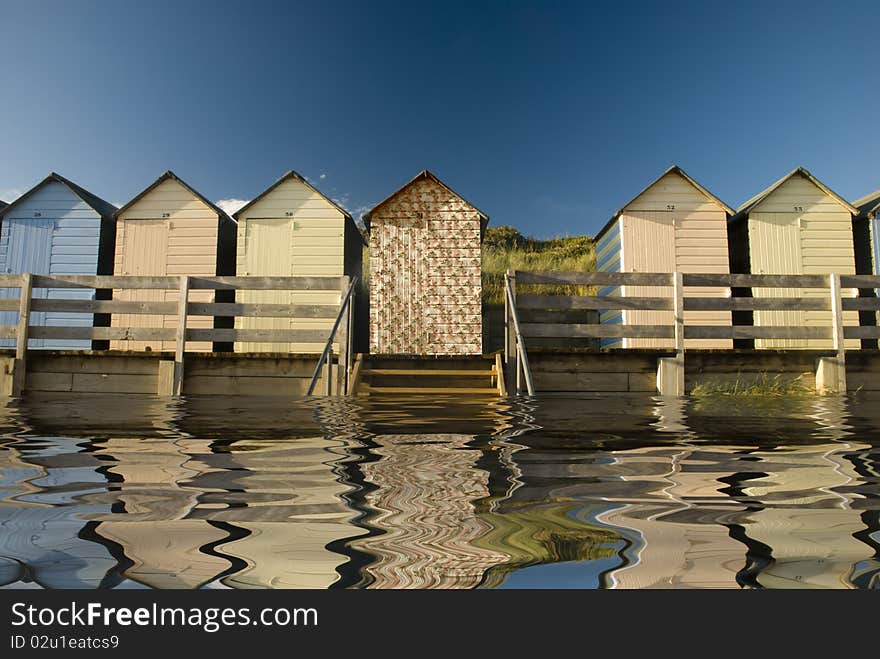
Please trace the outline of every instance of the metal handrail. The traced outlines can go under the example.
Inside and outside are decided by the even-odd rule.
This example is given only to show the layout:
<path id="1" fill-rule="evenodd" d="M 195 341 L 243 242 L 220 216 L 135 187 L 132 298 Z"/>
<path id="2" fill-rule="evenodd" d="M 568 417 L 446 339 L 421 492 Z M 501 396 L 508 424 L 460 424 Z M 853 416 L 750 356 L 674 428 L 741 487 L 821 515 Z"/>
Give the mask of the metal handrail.
<path id="1" fill-rule="evenodd" d="M 528 359 L 522 334 L 520 330 L 519 320 L 509 274 L 505 274 L 505 287 L 508 305 L 514 328 L 516 343 L 516 390 L 519 394 L 521 390 L 521 374 L 525 381 L 527 391 L 530 396 L 535 394 Z"/>
<path id="2" fill-rule="evenodd" d="M 309 385 L 306 395 L 310 396 L 314 394 L 314 390 L 321 371 L 322 366 L 326 364 L 328 366 L 325 387 L 325 394 L 329 396 L 331 385 L 330 370 L 329 366 L 332 359 L 332 345 L 341 321 L 347 308 L 349 308 L 351 299 L 356 285 L 358 281 L 358 277 L 354 276 L 351 282 L 342 301 L 339 312 L 335 320 L 320 358 L 317 364 Z M 348 351 L 349 346 L 345 346 L 344 350 Z M 350 342 L 351 337 L 347 338 Z M 341 351 L 344 348 L 340 346 Z"/>

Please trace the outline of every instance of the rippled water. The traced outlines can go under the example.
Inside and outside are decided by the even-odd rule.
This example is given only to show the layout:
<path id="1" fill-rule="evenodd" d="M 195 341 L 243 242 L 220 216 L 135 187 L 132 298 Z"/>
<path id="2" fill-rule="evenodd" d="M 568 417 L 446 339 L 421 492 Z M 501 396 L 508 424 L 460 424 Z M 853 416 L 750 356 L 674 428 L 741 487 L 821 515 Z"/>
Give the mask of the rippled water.
<path id="1" fill-rule="evenodd" d="M 32 397 L 7 402 L 0 415 L 0 586 L 18 588 L 287 588 L 306 587 L 425 588 L 674 588 L 880 588 L 880 407 L 877 400 L 859 396 L 756 402 L 721 399 L 706 401 L 616 396 L 494 401 L 190 398 L 173 401 L 126 396 Z"/>

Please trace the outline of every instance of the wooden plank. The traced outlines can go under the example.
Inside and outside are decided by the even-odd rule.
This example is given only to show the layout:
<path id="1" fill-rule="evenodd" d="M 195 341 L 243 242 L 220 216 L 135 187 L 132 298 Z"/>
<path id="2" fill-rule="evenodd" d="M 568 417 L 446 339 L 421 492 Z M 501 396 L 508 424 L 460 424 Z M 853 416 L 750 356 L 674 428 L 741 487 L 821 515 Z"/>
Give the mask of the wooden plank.
<path id="1" fill-rule="evenodd" d="M 288 329 L 218 329 L 214 328 L 208 329 L 188 328 L 186 334 L 187 341 L 219 341 L 224 342 L 239 341 L 275 343 L 298 343 L 325 344 L 328 336 L 328 330 Z M 174 329 L 170 330 L 173 339 Z"/>
<path id="2" fill-rule="evenodd" d="M 840 283 L 842 288 L 876 289 L 880 288 L 880 276 L 874 275 L 850 275 L 840 274 Z"/>
<path id="3" fill-rule="evenodd" d="M 15 364 L 13 373 L 12 396 L 21 396 L 26 383 L 27 354 L 29 335 L 30 312 L 31 311 L 33 275 L 24 273 L 20 278 L 20 291 L 18 323 L 15 336 L 16 340 Z"/>
<path id="4" fill-rule="evenodd" d="M 51 276 L 35 276 L 34 288 L 80 288 L 133 289 L 156 289 L 175 290 L 178 285 L 178 278 L 173 276 L 158 276 L 154 277 L 140 276 L 103 276 L 81 275 L 55 275 Z"/>
<path id="5" fill-rule="evenodd" d="M 156 362 L 159 358 L 157 354 L 140 353 L 144 356 L 135 356 L 121 352 L 112 352 L 99 355 L 82 353 L 78 351 L 62 354 L 46 351 L 33 351 L 29 357 L 28 373 L 42 372 L 94 373 L 107 374 L 156 374 Z"/>
<path id="6" fill-rule="evenodd" d="M 73 390 L 73 373 L 48 372 L 28 372 L 26 380 L 27 391 L 69 392 Z"/>
<path id="7" fill-rule="evenodd" d="M 475 388 L 453 387 L 445 388 L 401 387 L 377 387 L 369 386 L 361 388 L 368 393 L 405 394 L 448 394 L 452 395 L 469 394 L 483 394 L 497 396 L 499 391 L 494 388 Z"/>
<path id="8" fill-rule="evenodd" d="M 10 326 L 0 326 L 0 338 L 11 339 L 16 337 L 17 330 L 17 326 L 8 325 Z"/>
<path id="9" fill-rule="evenodd" d="M 133 328 L 111 327 L 72 327 L 34 326 L 30 328 L 30 338 L 51 339 L 98 339 L 144 341 L 173 341 L 176 336 L 175 328 Z"/>
<path id="10" fill-rule="evenodd" d="M 862 297 L 858 298 L 842 298 L 842 310 L 880 310 L 880 298 L 872 297 Z"/>
<path id="11" fill-rule="evenodd" d="M 606 325 L 578 324 L 538 324 L 522 323 L 521 328 L 524 337 L 547 337 L 570 338 L 580 337 L 589 338 L 673 338 L 674 330 L 672 325 L 665 326 Z"/>
<path id="12" fill-rule="evenodd" d="M 771 310 L 789 311 L 810 310 L 829 310 L 829 300 L 822 298 L 790 297 L 786 298 L 749 298 L 745 297 L 739 298 L 716 298 L 690 297 L 686 295 L 684 301 L 684 310 L 712 311 L 719 310 Z"/>
<path id="13" fill-rule="evenodd" d="M 537 371 L 533 373 L 536 390 L 540 392 L 549 391 L 605 392 L 624 392 L 629 391 L 629 378 L 627 373 L 562 372 L 543 372 Z"/>
<path id="14" fill-rule="evenodd" d="M 118 300 L 75 300 L 53 299 L 35 299 L 31 310 L 36 311 L 76 313 L 123 313 L 138 314 L 171 315 L 177 312 L 177 304 L 173 302 L 142 302 Z"/>
<path id="15" fill-rule="evenodd" d="M 320 290 L 324 291 L 339 290 L 343 285 L 344 277 L 316 277 L 294 276 L 264 277 L 248 277 L 223 276 L 219 277 L 191 277 L 191 289 L 211 289 L 215 290 L 224 289 L 251 290 Z"/>
<path id="16" fill-rule="evenodd" d="M 259 290 L 339 290 L 343 277 L 244 277 L 222 276 L 220 277 L 191 277 L 190 285 L 192 289 L 205 289 L 209 290 L 228 289 Z M 124 289 L 155 289 L 174 290 L 178 288 L 179 280 L 178 276 L 104 276 L 82 275 L 60 275 L 44 276 L 34 276 L 33 288 L 91 288 Z"/>
<path id="17" fill-rule="evenodd" d="M 683 283 L 685 287 L 753 287 L 762 288 L 766 287 L 775 288 L 819 288 L 826 289 L 828 285 L 827 277 L 823 275 L 774 275 L 752 274 L 711 274 L 683 273 Z"/>
<path id="18" fill-rule="evenodd" d="M 354 368 L 352 370 L 351 377 L 349 383 L 349 388 L 347 392 L 348 395 L 355 395 L 360 384 L 363 362 L 363 355 L 359 353 L 355 358 Z"/>
<path id="19" fill-rule="evenodd" d="M 867 326 L 853 327 L 845 326 L 843 329 L 843 336 L 847 339 L 876 339 L 880 338 L 880 326 Z"/>
<path id="20" fill-rule="evenodd" d="M 309 383 L 309 377 L 240 377 L 232 378 L 205 376 L 194 376 L 190 372 L 187 376 L 186 387 L 187 395 L 217 394 L 232 396 L 248 395 L 253 396 L 301 396 L 305 394 Z"/>
<path id="21" fill-rule="evenodd" d="M 157 377 L 157 395 L 162 396 L 172 396 L 174 391 L 175 362 L 170 360 L 161 360 L 158 362 Z"/>
<path id="22" fill-rule="evenodd" d="M 684 299 L 683 280 L 681 272 L 675 272 L 673 276 L 674 290 L 674 311 L 673 315 L 674 331 L 674 344 L 677 354 L 677 359 L 683 359 L 684 349 Z M 684 395 L 683 369 L 681 372 L 681 378 L 679 395 Z"/>
<path id="23" fill-rule="evenodd" d="M 2 298 L 0 301 L 0 311 L 18 311 L 19 307 L 19 298 Z"/>
<path id="24" fill-rule="evenodd" d="M 672 273 L 636 273 L 602 272 L 526 271 L 516 271 L 516 280 L 519 285 L 545 284 L 554 285 L 578 285 L 611 286 L 627 285 L 648 286 L 672 286 Z"/>
<path id="25" fill-rule="evenodd" d="M 0 274 L 0 288 L 19 288 L 21 283 L 21 275 L 17 274 Z"/>
<path id="26" fill-rule="evenodd" d="M 647 310 L 670 310 L 674 307 L 672 297 L 632 297 L 610 296 L 580 296 L 520 294 L 517 299 L 517 305 L 519 309 L 566 310 L 611 310 L 624 309 Z"/>
<path id="27" fill-rule="evenodd" d="M 265 303 L 197 303 L 190 302 L 188 308 L 188 314 L 193 315 L 218 316 L 298 318 L 321 319 L 334 319 L 338 311 L 338 305 L 271 304 Z"/>
<path id="28" fill-rule="evenodd" d="M 393 375 L 410 376 L 461 376 L 490 377 L 494 374 L 493 370 L 441 369 L 426 370 L 422 369 L 371 369 L 363 370 L 364 375 L 378 375 L 389 376 Z"/>
<path id="29" fill-rule="evenodd" d="M 708 326 L 690 325 L 685 327 L 685 339 L 695 338 L 700 339 L 750 339 L 754 338 L 767 339 L 830 339 L 832 336 L 830 327 L 799 327 L 765 326 L 761 327 L 745 326 Z"/>

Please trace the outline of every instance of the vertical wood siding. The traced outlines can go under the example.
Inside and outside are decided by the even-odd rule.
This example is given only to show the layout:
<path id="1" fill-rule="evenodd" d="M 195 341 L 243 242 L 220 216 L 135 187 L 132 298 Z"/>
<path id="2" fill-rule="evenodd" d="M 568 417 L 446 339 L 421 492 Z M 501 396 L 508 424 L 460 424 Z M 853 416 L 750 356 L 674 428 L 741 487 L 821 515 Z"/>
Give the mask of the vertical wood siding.
<path id="1" fill-rule="evenodd" d="M 242 276 L 340 276 L 351 273 L 345 271 L 346 246 L 345 229 L 347 221 L 342 213 L 322 196 L 298 180 L 288 179 L 260 199 L 238 218 L 237 273 Z M 238 291 L 236 300 L 243 302 L 338 305 L 341 295 L 334 291 Z M 317 329 L 331 331 L 333 319 L 236 318 L 236 327 L 252 329 Z M 234 350 L 246 352 L 275 352 L 320 353 L 325 345 L 312 343 L 271 343 L 237 342 Z"/>
<path id="2" fill-rule="evenodd" d="M 388 201 L 372 216 L 370 238 L 370 349 L 372 353 L 432 355 L 478 354 L 482 352 L 481 265 L 480 220 L 478 212 L 463 200 L 429 179 L 419 179 Z"/>
<path id="3" fill-rule="evenodd" d="M 855 257 L 853 243 L 852 217 L 849 211 L 833 198 L 808 180 L 801 177 L 792 177 L 752 210 L 748 219 L 751 268 L 754 274 L 855 274 Z M 831 322 L 830 311 L 805 311 L 801 312 L 755 312 L 755 326 L 802 325 L 812 327 L 829 327 Z M 795 340 L 756 340 L 756 348 L 790 348 L 831 349 L 831 339 L 799 339 Z M 827 289 L 806 289 L 777 290 L 753 289 L 755 297 L 786 296 L 823 297 L 828 295 Z M 846 325 L 858 325 L 858 312 L 846 311 L 843 318 Z M 861 343 L 857 340 L 847 340 L 847 349 L 857 349 Z M 846 288 L 842 295 L 852 297 L 856 292 Z"/>
<path id="4" fill-rule="evenodd" d="M 97 275 L 101 223 L 101 217 L 66 186 L 57 182 L 49 182 L 35 192 L 5 217 L 0 232 L 0 272 L 60 275 Z M 47 312 L 34 312 L 31 317 L 31 325 L 90 327 L 93 323 L 93 314 Z M 60 299 L 94 299 L 94 289 L 35 289 L 34 297 Z M 92 343 L 87 340 L 63 340 L 29 339 L 28 348 L 59 349 L 89 349 Z M 15 324 L 19 315 L 15 312 L 2 312 L 0 316 L 0 324 Z M 1 340 L 0 347 L 14 346 L 14 340 Z M 17 297 L 17 290 L 6 290 L 2 295 Z"/>
<path id="5" fill-rule="evenodd" d="M 114 275 L 126 275 L 213 276 L 217 274 L 218 214 L 175 180 L 166 180 L 147 194 L 118 218 Z M 154 316 L 132 315 L 113 315 L 112 326 L 177 328 L 177 315 Z M 114 299 L 128 300 L 177 302 L 178 291 L 148 291 L 114 291 Z M 111 349 L 167 351 L 174 350 L 174 341 L 111 341 Z M 186 325 L 191 328 L 213 328 L 213 318 L 205 316 L 188 316 Z M 213 302 L 213 291 L 195 290 L 190 292 L 190 302 Z M 190 351 L 211 351 L 211 342 L 188 342 L 186 348 Z"/>

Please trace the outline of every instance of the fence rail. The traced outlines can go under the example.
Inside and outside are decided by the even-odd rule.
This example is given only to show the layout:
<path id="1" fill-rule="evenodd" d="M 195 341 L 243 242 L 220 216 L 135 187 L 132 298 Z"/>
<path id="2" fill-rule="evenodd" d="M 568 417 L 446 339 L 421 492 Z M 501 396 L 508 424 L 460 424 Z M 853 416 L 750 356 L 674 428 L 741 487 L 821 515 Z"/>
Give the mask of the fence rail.
<path id="1" fill-rule="evenodd" d="M 234 325 L 234 318 L 281 318 L 335 321 L 343 311 L 344 297 L 350 289 L 349 277 L 302 277 L 74 276 L 12 275 L 0 275 L 0 288 L 18 290 L 19 296 L 0 298 L 0 311 L 19 313 L 17 325 L 0 325 L 0 339 L 14 339 L 16 352 L 12 392 L 17 396 L 23 389 L 29 339 L 112 341 L 162 341 L 174 343 L 173 394 L 182 393 L 184 353 L 189 342 L 231 343 L 240 342 L 326 344 L 331 330 L 301 328 L 273 329 L 222 327 L 217 324 Z M 340 292 L 340 304 L 286 304 L 229 301 L 236 291 Z M 109 316 L 93 326 L 53 324 L 31 325 L 33 314 L 42 312 L 72 314 L 101 314 Z M 116 314 L 162 317 L 176 316 L 176 327 L 118 326 L 109 319 Z M 340 365 L 350 363 L 350 334 L 352 306 L 345 307 L 346 321 L 337 333 Z M 112 299 L 64 299 L 34 294 L 41 289 L 87 289 L 96 291 L 95 297 Z M 125 291 L 163 291 L 177 295 L 177 300 L 119 300 L 111 297 Z M 210 302 L 189 300 L 193 290 L 212 291 L 229 299 Z M 190 316 L 215 318 L 215 328 L 186 327 Z M 323 357 L 325 364 L 333 360 L 332 341 Z"/>
<path id="2" fill-rule="evenodd" d="M 880 275 L 793 275 L 725 274 L 527 271 L 507 272 L 513 311 L 526 312 L 528 322 L 520 322 L 521 347 L 511 335 L 510 309 L 507 313 L 508 336 L 505 342 L 505 354 L 512 360 L 513 346 L 525 351 L 529 339 L 671 339 L 678 360 L 683 363 L 686 340 L 700 339 L 753 340 L 827 340 L 840 366 L 840 385 L 845 389 L 844 361 L 846 340 L 880 340 L 880 328 L 873 313 L 861 324 L 846 323 L 844 312 L 880 312 L 880 300 L 875 293 L 880 287 Z M 734 312 L 730 323 L 715 326 L 685 321 L 685 311 L 773 312 L 829 311 L 827 325 L 781 324 L 755 326 L 751 321 L 743 323 Z M 667 324 L 586 323 L 568 318 L 574 311 L 628 311 L 671 311 Z M 621 294 L 620 287 L 651 287 L 651 294 L 642 296 Z M 548 294 L 540 290 L 543 286 L 581 288 L 571 294 Z M 583 294 L 584 287 L 602 291 L 612 287 L 613 295 Z M 657 295 L 657 288 L 669 290 L 667 295 Z"/>

